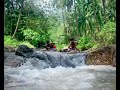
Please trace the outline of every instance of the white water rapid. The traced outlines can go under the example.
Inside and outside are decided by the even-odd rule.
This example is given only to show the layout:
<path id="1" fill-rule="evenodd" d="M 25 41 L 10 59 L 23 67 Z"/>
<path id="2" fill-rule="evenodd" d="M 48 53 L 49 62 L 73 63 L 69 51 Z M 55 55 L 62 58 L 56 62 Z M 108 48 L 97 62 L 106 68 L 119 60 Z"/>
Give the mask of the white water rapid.
<path id="1" fill-rule="evenodd" d="M 87 65 L 83 64 L 79 66 L 80 65 L 78 65 L 74 67 L 67 67 L 60 65 L 53 67 L 48 66 L 47 68 L 41 68 L 47 65 L 46 63 L 42 62 L 38 62 L 33 64 L 33 59 L 31 59 L 26 61 L 26 63 L 19 67 L 15 67 L 5 66 L 4 69 L 4 90 L 116 90 L 116 68 L 108 65 Z M 73 61 L 74 59 L 74 64 L 80 59 L 81 61 L 82 55 L 77 61 L 76 58 L 72 58 Z M 56 56 L 60 55 L 55 53 L 55 55 L 53 54 L 54 52 L 49 54 L 50 56 L 50 54 L 54 56 L 56 55 Z M 59 58 L 58 56 L 57 58 Z M 83 63 L 82 61 L 81 63 Z"/>

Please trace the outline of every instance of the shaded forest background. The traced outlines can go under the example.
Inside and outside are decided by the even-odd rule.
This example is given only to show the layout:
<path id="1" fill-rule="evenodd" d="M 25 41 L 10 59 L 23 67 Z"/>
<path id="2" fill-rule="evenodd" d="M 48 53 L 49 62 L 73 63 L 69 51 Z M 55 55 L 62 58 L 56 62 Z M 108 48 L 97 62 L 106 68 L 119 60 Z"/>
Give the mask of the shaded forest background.
<path id="1" fill-rule="evenodd" d="M 69 39 L 71 38 L 75 38 L 75 39 L 78 43 L 78 48 L 82 50 L 84 50 L 92 48 L 96 48 L 116 43 L 116 0 L 5 0 L 4 3 L 4 16 L 5 14 L 4 23 L 4 45 L 6 46 L 10 46 L 17 47 L 21 44 L 24 44 L 32 48 L 38 47 L 37 46 L 40 41 L 41 43 L 41 47 L 45 48 L 44 47 L 45 43 L 49 40 L 53 41 L 56 45 L 58 50 L 62 49 L 63 48 L 69 44 Z"/>

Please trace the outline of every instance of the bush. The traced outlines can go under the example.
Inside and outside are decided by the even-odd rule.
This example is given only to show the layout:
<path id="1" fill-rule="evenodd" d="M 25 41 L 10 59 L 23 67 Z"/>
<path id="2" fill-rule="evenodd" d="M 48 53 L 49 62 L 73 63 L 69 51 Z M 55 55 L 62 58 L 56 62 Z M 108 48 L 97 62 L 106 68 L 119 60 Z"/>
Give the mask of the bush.
<path id="1" fill-rule="evenodd" d="M 46 43 L 47 40 L 49 40 L 49 36 L 51 36 L 47 33 L 43 32 L 39 32 L 39 33 L 35 31 L 30 29 L 25 29 L 27 30 L 23 30 L 23 34 L 24 34 L 26 40 L 30 42 L 30 43 L 36 47 L 37 47 L 39 42 Z"/>
<path id="2" fill-rule="evenodd" d="M 77 48 L 80 48 L 81 50 L 85 50 L 93 47 L 95 44 L 93 41 L 93 39 L 89 36 L 83 36 L 79 39 Z"/>
<path id="3" fill-rule="evenodd" d="M 103 27 L 101 31 L 96 34 L 96 39 L 97 41 L 95 42 L 99 43 L 99 46 L 105 46 L 111 44 L 115 44 L 116 42 L 116 26 L 115 22 L 110 22 L 106 23 Z"/>
<path id="4" fill-rule="evenodd" d="M 63 49 L 65 46 L 66 48 L 66 44 L 56 44 L 57 50 L 59 51 Z"/>

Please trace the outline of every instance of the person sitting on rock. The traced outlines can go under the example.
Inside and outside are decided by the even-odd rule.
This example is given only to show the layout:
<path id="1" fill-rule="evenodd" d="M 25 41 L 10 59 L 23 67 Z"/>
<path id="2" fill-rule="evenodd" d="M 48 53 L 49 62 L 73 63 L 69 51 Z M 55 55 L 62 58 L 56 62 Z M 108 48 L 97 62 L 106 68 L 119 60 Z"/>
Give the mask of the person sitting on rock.
<path id="1" fill-rule="evenodd" d="M 77 51 L 75 50 L 80 51 L 75 47 L 79 44 L 73 39 L 75 38 L 71 38 L 70 41 L 70 43 L 68 47 L 68 52 L 72 50 L 74 50 Z"/>
<path id="2" fill-rule="evenodd" d="M 52 40 L 51 44 L 48 40 L 46 44 L 46 49 L 49 50 L 56 51 L 56 47 L 54 42 Z"/>
<path id="3" fill-rule="evenodd" d="M 51 46 L 51 45 L 50 41 L 47 41 L 46 45 L 46 49 L 49 50 L 50 50 Z"/>
<path id="4" fill-rule="evenodd" d="M 52 48 L 53 51 L 56 51 L 56 48 L 55 43 L 52 43 L 53 47 Z"/>
<path id="5" fill-rule="evenodd" d="M 50 44 L 50 50 L 55 51 L 56 51 L 56 47 L 54 42 L 52 41 Z"/>

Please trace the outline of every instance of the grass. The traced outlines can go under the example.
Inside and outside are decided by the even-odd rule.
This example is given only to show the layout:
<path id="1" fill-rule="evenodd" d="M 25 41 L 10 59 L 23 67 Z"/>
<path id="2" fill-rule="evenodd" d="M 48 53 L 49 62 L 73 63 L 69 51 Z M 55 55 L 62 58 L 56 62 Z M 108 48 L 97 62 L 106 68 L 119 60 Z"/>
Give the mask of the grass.
<path id="1" fill-rule="evenodd" d="M 10 36 L 8 36 L 4 35 L 4 44 L 5 48 L 7 46 L 15 47 L 19 47 L 18 46 L 23 44 L 29 47 L 29 48 L 33 48 L 35 47 L 28 42 L 26 41 L 19 41 L 15 39 L 11 39 L 13 38 Z"/>

